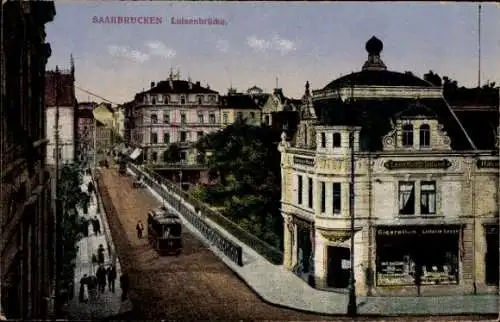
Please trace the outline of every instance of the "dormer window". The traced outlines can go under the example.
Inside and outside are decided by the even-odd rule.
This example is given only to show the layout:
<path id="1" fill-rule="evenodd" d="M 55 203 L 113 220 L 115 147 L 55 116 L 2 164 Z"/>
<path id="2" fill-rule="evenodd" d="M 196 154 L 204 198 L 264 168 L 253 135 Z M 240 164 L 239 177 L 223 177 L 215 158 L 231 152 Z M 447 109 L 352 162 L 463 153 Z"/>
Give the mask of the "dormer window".
<path id="1" fill-rule="evenodd" d="M 186 101 L 185 97 L 183 96 L 182 95 L 180 100 L 182 105 L 184 105 Z"/>
<path id="2" fill-rule="evenodd" d="M 202 105 L 203 101 L 203 97 L 202 96 L 198 96 L 197 100 L 198 98 L 198 104 L 201 105 Z"/>
<path id="3" fill-rule="evenodd" d="M 409 124 L 404 124 L 402 130 L 403 130 L 402 137 L 402 143 L 403 147 L 412 147 L 413 145 L 413 125 Z"/>
<path id="4" fill-rule="evenodd" d="M 321 148 L 325 148 L 326 146 L 326 135 L 323 131 L 320 135 L 321 135 Z"/>
<path id="5" fill-rule="evenodd" d="M 170 96 L 168 95 L 166 96 L 165 97 L 165 104 L 169 104 L 170 102 Z"/>
<path id="6" fill-rule="evenodd" d="M 215 102 L 215 96 L 214 95 L 210 95 L 209 99 L 210 99 L 211 102 Z"/>
<path id="7" fill-rule="evenodd" d="M 428 124 L 424 124 L 420 126 L 419 133 L 419 143 L 421 147 L 429 147 L 430 145 L 430 128 Z"/>
<path id="8" fill-rule="evenodd" d="M 151 100 L 153 106 L 154 105 L 156 104 L 156 97 L 153 96 Z"/>
<path id="9" fill-rule="evenodd" d="M 334 133 L 333 136 L 333 147 L 336 148 L 341 147 L 341 134 L 339 133 Z"/>

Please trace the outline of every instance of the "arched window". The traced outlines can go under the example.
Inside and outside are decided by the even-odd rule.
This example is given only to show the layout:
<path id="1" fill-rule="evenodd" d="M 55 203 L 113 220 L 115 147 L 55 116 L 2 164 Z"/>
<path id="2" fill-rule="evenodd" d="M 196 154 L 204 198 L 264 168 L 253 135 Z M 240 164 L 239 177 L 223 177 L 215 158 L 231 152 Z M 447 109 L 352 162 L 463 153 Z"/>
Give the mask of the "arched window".
<path id="1" fill-rule="evenodd" d="M 324 132 L 322 132 L 321 135 L 321 147 L 324 148 L 326 147 L 326 136 Z"/>
<path id="2" fill-rule="evenodd" d="M 155 123 L 154 124 L 158 123 L 158 118 L 157 114 L 151 114 L 151 123 Z"/>
<path id="3" fill-rule="evenodd" d="M 420 126 L 419 133 L 419 142 L 420 146 L 425 147 L 429 147 L 430 145 L 430 128 L 428 124 L 424 124 Z"/>
<path id="4" fill-rule="evenodd" d="M 185 102 L 186 100 L 184 96 L 181 96 L 181 104 L 185 104 Z"/>
<path id="5" fill-rule="evenodd" d="M 403 147 L 409 147 L 413 146 L 413 126 L 410 124 L 406 124 L 404 125 L 403 126 L 403 130 L 402 143 Z"/>
<path id="6" fill-rule="evenodd" d="M 334 148 L 339 147 L 341 147 L 341 134 L 339 133 L 334 133 L 333 136 L 333 146 Z"/>

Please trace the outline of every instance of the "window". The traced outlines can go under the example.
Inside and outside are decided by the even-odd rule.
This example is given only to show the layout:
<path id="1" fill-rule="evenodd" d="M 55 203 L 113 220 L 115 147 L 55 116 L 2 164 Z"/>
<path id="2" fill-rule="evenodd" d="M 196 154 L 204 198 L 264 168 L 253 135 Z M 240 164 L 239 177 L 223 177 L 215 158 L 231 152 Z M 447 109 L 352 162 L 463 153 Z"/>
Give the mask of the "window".
<path id="1" fill-rule="evenodd" d="M 250 112 L 250 115 L 251 119 L 255 119 L 255 112 Z"/>
<path id="2" fill-rule="evenodd" d="M 402 145 L 405 147 L 412 147 L 413 145 L 413 126 L 410 124 L 406 124 L 404 125 L 403 126 L 403 130 Z"/>
<path id="3" fill-rule="evenodd" d="M 155 124 L 158 123 L 158 118 L 157 114 L 151 114 L 151 123 Z"/>
<path id="4" fill-rule="evenodd" d="M 321 182 L 320 184 L 321 194 L 321 211 L 323 214 L 326 210 L 326 191 L 325 182 Z"/>
<path id="5" fill-rule="evenodd" d="M 421 215 L 436 214 L 436 186 L 434 181 L 422 181 L 421 184 Z"/>
<path id="6" fill-rule="evenodd" d="M 197 134 L 197 139 L 199 140 L 203 137 L 204 133 L 203 131 L 198 131 Z"/>
<path id="7" fill-rule="evenodd" d="M 211 113 L 209 116 L 209 121 L 211 124 L 215 124 L 216 123 L 216 119 L 215 114 Z"/>
<path id="8" fill-rule="evenodd" d="M 165 97 L 165 104 L 169 104 L 170 102 L 170 96 L 168 95 L 166 96 Z"/>
<path id="9" fill-rule="evenodd" d="M 158 158 L 158 153 L 156 152 L 152 152 L 152 157 L 151 157 L 153 162 L 156 162 Z"/>
<path id="10" fill-rule="evenodd" d="M 62 159 L 62 148 L 59 148 L 59 155 L 57 155 L 56 151 L 57 151 L 54 147 L 53 152 L 53 158 L 56 159 Z"/>
<path id="11" fill-rule="evenodd" d="M 313 208 L 313 180 L 314 179 L 310 178 L 308 180 L 308 206 L 309 208 Z"/>
<path id="12" fill-rule="evenodd" d="M 411 215 L 415 214 L 415 199 L 414 182 L 399 182 L 399 214 L 406 215 Z"/>
<path id="13" fill-rule="evenodd" d="M 297 198 L 297 202 L 298 204 L 302 204 L 303 200 L 302 195 L 303 197 L 303 177 L 300 175 L 298 175 L 298 181 Z"/>
<path id="14" fill-rule="evenodd" d="M 186 142 L 187 138 L 187 132 L 184 132 L 184 131 L 180 133 L 180 141 L 182 142 Z"/>
<path id="15" fill-rule="evenodd" d="M 265 118 L 265 124 L 268 125 L 272 125 L 270 123 L 270 119 L 269 115 L 266 115 Z"/>
<path id="16" fill-rule="evenodd" d="M 153 96 L 151 100 L 153 106 L 154 105 L 156 104 L 156 97 Z"/>
<path id="17" fill-rule="evenodd" d="M 339 133 L 334 133 L 333 136 L 333 146 L 334 148 L 341 147 L 341 134 Z"/>
<path id="18" fill-rule="evenodd" d="M 228 124 L 228 114 L 229 113 L 225 112 L 223 114 L 223 124 Z"/>
<path id="19" fill-rule="evenodd" d="M 325 148 L 326 146 L 326 135 L 323 131 L 320 135 L 321 135 L 321 148 Z"/>
<path id="20" fill-rule="evenodd" d="M 182 105 L 186 103 L 186 100 L 184 96 L 181 96 L 181 100 L 180 100 Z"/>
<path id="21" fill-rule="evenodd" d="M 216 96 L 212 95 L 209 97 L 210 101 L 211 102 L 215 102 L 215 97 Z"/>
<path id="22" fill-rule="evenodd" d="M 150 140 L 151 138 L 151 144 L 157 144 L 158 142 L 158 137 L 157 133 L 151 133 Z"/>
<path id="23" fill-rule="evenodd" d="M 237 112 L 237 119 L 241 121 L 242 119 L 243 121 L 243 113 L 241 112 Z"/>
<path id="24" fill-rule="evenodd" d="M 198 123 L 202 124 L 203 122 L 204 124 L 204 118 L 203 114 L 198 114 Z"/>
<path id="25" fill-rule="evenodd" d="M 333 183 L 332 187 L 333 192 L 332 195 L 333 199 L 332 204 L 333 214 L 340 214 L 341 212 L 341 183 Z"/>
<path id="26" fill-rule="evenodd" d="M 420 126 L 419 137 L 419 143 L 421 147 L 429 147 L 430 145 L 430 128 L 428 124 L 424 124 Z"/>
<path id="27" fill-rule="evenodd" d="M 181 125 L 184 125 L 186 122 L 186 114 L 182 113 L 181 116 L 181 122 L 180 120 Z"/>
<path id="28" fill-rule="evenodd" d="M 163 101 L 163 97 L 160 93 L 158 96 L 158 103 L 162 103 Z"/>
<path id="29" fill-rule="evenodd" d="M 187 155 L 185 151 L 181 151 L 180 153 L 180 157 L 181 161 L 182 162 L 186 161 Z"/>
<path id="30" fill-rule="evenodd" d="M 203 101 L 203 96 L 198 96 L 198 104 L 201 105 L 202 105 Z"/>
<path id="31" fill-rule="evenodd" d="M 164 133 L 163 136 L 163 143 L 168 144 L 170 143 L 170 134 L 168 133 Z"/>
<path id="32" fill-rule="evenodd" d="M 166 124 L 170 123 L 170 116 L 168 112 L 164 112 L 163 117 L 164 123 L 166 123 Z"/>

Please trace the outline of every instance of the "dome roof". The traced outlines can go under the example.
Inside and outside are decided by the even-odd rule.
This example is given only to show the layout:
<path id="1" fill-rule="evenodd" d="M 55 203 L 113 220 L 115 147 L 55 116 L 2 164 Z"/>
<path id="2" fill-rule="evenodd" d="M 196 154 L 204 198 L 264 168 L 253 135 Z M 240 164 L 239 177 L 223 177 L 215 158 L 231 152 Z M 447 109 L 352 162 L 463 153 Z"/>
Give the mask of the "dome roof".
<path id="1" fill-rule="evenodd" d="M 365 46 L 366 51 L 370 54 L 375 55 L 379 55 L 383 49 L 383 44 L 381 40 L 374 36 L 367 41 L 367 42 Z"/>
<path id="2" fill-rule="evenodd" d="M 433 87 L 434 85 L 429 82 L 410 74 L 384 70 L 364 70 L 362 71 L 353 73 L 341 77 L 334 80 L 327 85 L 326 85 L 324 89 L 335 89 L 357 85 L 360 86 L 405 86 L 428 87 Z"/>

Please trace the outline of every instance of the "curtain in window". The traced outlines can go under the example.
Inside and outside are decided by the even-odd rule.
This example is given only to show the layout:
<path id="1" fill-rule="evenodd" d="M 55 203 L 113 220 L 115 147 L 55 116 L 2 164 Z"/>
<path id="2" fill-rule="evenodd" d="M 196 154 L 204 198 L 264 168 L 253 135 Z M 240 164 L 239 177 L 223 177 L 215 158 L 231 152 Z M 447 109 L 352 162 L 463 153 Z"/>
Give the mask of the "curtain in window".
<path id="1" fill-rule="evenodd" d="M 400 187 L 399 201 L 400 207 L 400 214 L 414 214 L 414 202 L 415 204 L 414 188 L 413 184 L 402 184 Z"/>
<path id="2" fill-rule="evenodd" d="M 421 213 L 424 214 L 434 214 L 435 212 L 436 197 L 434 184 L 422 184 L 421 189 Z"/>

